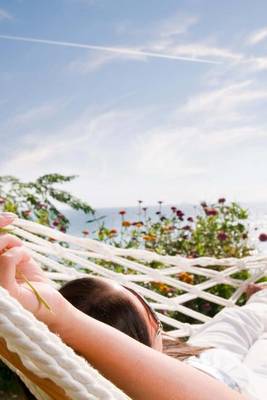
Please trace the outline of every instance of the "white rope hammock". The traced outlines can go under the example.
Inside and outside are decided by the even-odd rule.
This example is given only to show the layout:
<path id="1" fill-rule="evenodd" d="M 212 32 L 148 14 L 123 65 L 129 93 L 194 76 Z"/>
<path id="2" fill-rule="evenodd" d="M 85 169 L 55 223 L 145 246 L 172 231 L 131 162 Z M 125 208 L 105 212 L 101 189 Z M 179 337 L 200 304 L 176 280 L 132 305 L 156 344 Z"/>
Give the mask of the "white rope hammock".
<path id="1" fill-rule="evenodd" d="M 113 247 L 100 242 L 85 238 L 78 238 L 35 223 L 23 220 L 15 220 L 13 233 L 22 239 L 36 261 L 40 263 L 49 278 L 57 285 L 70 280 L 92 274 L 111 278 L 131 288 L 136 290 L 146 298 L 157 312 L 158 316 L 168 329 L 170 334 L 177 337 L 190 336 L 198 327 L 202 323 L 208 321 L 209 317 L 187 307 L 186 303 L 190 300 L 199 298 L 226 307 L 234 306 L 242 294 L 247 284 L 255 281 L 265 276 L 267 269 L 267 256 L 252 256 L 241 259 L 228 258 L 224 259 L 205 258 L 189 259 L 178 256 L 161 256 L 145 250 L 122 249 Z M 128 399 L 125 395 L 104 378 L 83 359 L 77 355 L 68 347 L 42 323 L 38 321 L 4 290 L 0 287 L 0 337 L 5 339 L 8 349 L 14 352 L 19 356 L 25 367 L 40 377 L 50 379 L 63 389 L 70 399 L 80 400 L 91 399 Z M 143 283 L 157 282 L 182 291 L 182 294 L 171 298 L 142 286 Z M 219 284 L 226 284 L 232 286 L 235 290 L 230 299 L 225 299 L 205 291 Z M 203 282 L 195 285 L 187 283 L 179 279 L 180 272 L 185 272 L 203 277 Z M 171 317 L 167 313 L 177 311 L 198 321 L 195 325 L 183 323 Z M 119 273 L 107 267 L 98 264 L 99 260 L 110 262 L 122 267 L 125 273 Z M 236 279 L 231 275 L 243 270 L 248 270 L 251 274 L 246 281 Z M 152 260 L 162 263 L 163 267 L 159 269 L 153 269 L 148 265 Z M 36 397 L 41 400 L 50 398 L 35 390 Z M 214 265 L 224 267 L 219 270 L 208 268 Z"/>

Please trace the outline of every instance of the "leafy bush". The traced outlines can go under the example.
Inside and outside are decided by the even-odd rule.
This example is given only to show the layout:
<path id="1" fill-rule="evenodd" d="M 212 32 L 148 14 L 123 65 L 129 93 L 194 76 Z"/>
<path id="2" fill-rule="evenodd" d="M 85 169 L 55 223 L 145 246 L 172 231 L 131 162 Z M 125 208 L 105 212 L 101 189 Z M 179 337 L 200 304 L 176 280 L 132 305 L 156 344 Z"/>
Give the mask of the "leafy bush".
<path id="1" fill-rule="evenodd" d="M 0 176 L 0 210 L 4 211 L 13 212 L 22 218 L 29 220 L 33 220 L 39 223 L 53 227 L 64 232 L 68 230 L 70 222 L 64 213 L 59 210 L 59 205 L 64 204 L 75 210 L 80 210 L 87 214 L 93 214 L 94 212 L 90 205 L 66 191 L 55 187 L 55 185 L 67 183 L 76 178 L 76 176 L 66 176 L 58 174 L 49 174 L 40 177 L 32 182 L 21 182 L 18 178 L 11 176 Z"/>
<path id="2" fill-rule="evenodd" d="M 136 221 L 129 221 L 126 217 L 127 213 L 124 209 L 119 212 L 121 219 L 121 226 L 119 232 L 115 229 L 108 229 L 103 223 L 97 233 L 98 240 L 105 241 L 118 247 L 131 248 L 143 248 L 154 251 L 163 255 L 181 255 L 193 258 L 204 256 L 211 256 L 219 258 L 228 257 L 234 257 L 238 258 L 243 257 L 249 254 L 251 249 L 248 244 L 248 232 L 246 223 L 248 216 L 248 212 L 236 203 L 227 204 L 224 198 L 220 198 L 217 203 L 209 205 L 205 202 L 201 203 L 197 216 L 186 216 L 183 211 L 175 207 L 171 207 L 168 215 L 163 212 L 161 202 L 159 202 L 159 209 L 156 213 L 156 218 L 148 217 L 148 209 L 144 206 L 140 219 Z"/>

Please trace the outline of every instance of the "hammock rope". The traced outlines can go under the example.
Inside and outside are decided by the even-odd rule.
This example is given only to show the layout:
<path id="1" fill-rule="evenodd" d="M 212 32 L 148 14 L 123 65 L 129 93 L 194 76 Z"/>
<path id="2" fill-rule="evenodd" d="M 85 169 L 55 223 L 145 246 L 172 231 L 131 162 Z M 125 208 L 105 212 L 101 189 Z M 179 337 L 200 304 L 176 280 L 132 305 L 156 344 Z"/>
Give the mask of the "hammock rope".
<path id="1" fill-rule="evenodd" d="M 74 351 L 63 343 L 58 336 L 50 332 L 45 324 L 35 319 L 33 315 L 22 307 L 15 299 L 11 297 L 5 289 L 0 288 L 0 329 L 1 335 L 5 340 L 10 351 L 18 354 L 25 367 L 39 377 L 52 379 L 58 386 L 63 387 L 67 395 L 71 398 L 79 400 L 92 399 L 125 399 L 128 398 L 112 385 L 109 381 L 104 378 L 83 359 L 74 353 Z"/>
<path id="2" fill-rule="evenodd" d="M 189 259 L 179 256 L 162 256 L 146 250 L 121 249 L 86 238 L 78 238 L 32 222 L 18 219 L 14 223 L 11 232 L 21 238 L 37 262 L 41 265 L 52 284 L 57 287 L 65 281 L 94 274 L 113 279 L 139 292 L 149 301 L 161 320 L 170 329 L 169 334 L 175 337 L 191 336 L 202 323 L 207 321 L 211 318 L 187 307 L 187 302 L 199 298 L 224 307 L 235 307 L 247 284 L 266 276 L 267 266 L 267 256 L 256 255 L 238 259 L 231 258 L 219 259 L 208 257 Z M 65 392 L 68 399 L 87 400 L 124 400 L 129 398 L 102 376 L 83 359 L 61 341 L 59 337 L 50 332 L 46 325 L 36 319 L 2 288 L 0 288 L 0 337 L 4 339 L 9 351 L 17 354 L 24 366 L 36 376 L 43 379 L 49 379 Z M 143 283 L 156 282 L 178 291 L 182 294 L 171 297 L 146 288 Z M 220 283 L 234 287 L 234 292 L 230 299 L 224 299 L 207 291 Z M 204 281 L 195 285 L 181 280 L 178 275 L 184 272 L 202 277 Z M 171 317 L 168 313 L 177 311 L 196 320 L 195 324 L 183 323 Z M 60 398 L 43 392 L 37 388 L 32 386 L 32 390 L 39 400 Z M 250 271 L 249 278 L 244 281 L 233 277 L 233 274 L 244 270 Z M 161 268 L 156 270 L 148 265 L 153 261 L 161 263 Z M 120 266 L 123 272 L 117 272 L 110 268 L 110 263 Z M 99 260 L 108 262 L 109 266 L 100 265 Z M 218 270 L 209 267 L 219 266 Z M 26 376 L 26 382 L 31 386 Z"/>
<path id="3" fill-rule="evenodd" d="M 242 259 L 229 258 L 223 259 L 217 259 L 210 257 L 191 259 L 179 256 L 163 256 L 146 250 L 126 249 L 117 248 L 88 238 L 78 238 L 32 222 L 18 219 L 15 223 L 14 234 L 25 240 L 25 244 L 31 252 L 33 257 L 45 268 L 48 277 L 56 283 L 86 276 L 90 273 L 113 279 L 137 291 L 147 298 L 158 314 L 162 322 L 175 329 L 169 333 L 180 336 L 188 336 L 198 327 L 189 324 L 180 322 L 165 314 L 171 311 L 177 311 L 202 323 L 207 321 L 211 318 L 186 306 L 187 301 L 199 298 L 224 307 L 233 307 L 241 296 L 247 284 L 255 281 L 266 275 L 267 265 L 267 256 L 258 255 L 246 257 Z M 182 293 L 174 297 L 169 297 L 144 287 L 142 283 L 156 282 L 181 291 Z M 231 286 L 236 290 L 228 300 L 206 291 L 219 284 L 226 284 Z M 206 280 L 196 285 L 184 282 L 178 276 L 183 272 L 200 276 Z M 98 263 L 99 259 L 122 267 L 124 273 L 119 273 Z M 233 277 L 234 274 L 247 269 L 250 273 L 250 277 L 244 281 Z M 160 269 L 151 268 L 148 264 L 153 261 L 160 262 L 164 267 Z M 66 263 L 74 264 L 75 268 L 68 267 Z M 214 265 L 219 266 L 219 270 L 211 269 Z M 62 245 L 63 242 L 68 244 L 67 248 Z"/>

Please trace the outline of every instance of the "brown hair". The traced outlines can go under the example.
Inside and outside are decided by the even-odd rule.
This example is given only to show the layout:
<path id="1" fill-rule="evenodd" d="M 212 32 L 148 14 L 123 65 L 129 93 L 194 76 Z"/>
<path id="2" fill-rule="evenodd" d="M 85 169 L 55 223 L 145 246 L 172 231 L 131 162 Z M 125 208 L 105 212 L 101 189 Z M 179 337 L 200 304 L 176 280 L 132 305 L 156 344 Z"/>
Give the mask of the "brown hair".
<path id="1" fill-rule="evenodd" d="M 107 280 L 97 277 L 88 277 L 72 280 L 65 284 L 59 291 L 71 304 L 86 314 L 117 329 L 138 341 L 152 348 L 152 342 L 146 320 L 134 303 L 123 291 L 116 290 Z M 164 353 L 178 359 L 183 360 L 191 356 L 199 355 L 205 348 L 194 347 L 178 339 L 174 339 L 164 335 L 163 340 Z M 140 296 L 131 289 L 129 291 L 140 300 Z M 149 306 L 145 308 L 150 319 Z"/>
<path id="2" fill-rule="evenodd" d="M 117 329 L 131 337 L 150 347 L 152 346 L 148 328 L 145 318 L 140 312 L 138 308 L 123 291 L 117 291 L 109 282 L 104 279 L 96 277 L 87 277 L 73 280 L 65 284 L 59 291 L 69 302 L 81 311 L 90 316 Z"/>
<path id="3" fill-rule="evenodd" d="M 203 347 L 193 346 L 182 340 L 178 338 L 174 338 L 164 333 L 163 338 L 163 352 L 169 356 L 178 359 L 182 361 L 192 356 L 198 356 L 202 351 L 209 349 Z"/>

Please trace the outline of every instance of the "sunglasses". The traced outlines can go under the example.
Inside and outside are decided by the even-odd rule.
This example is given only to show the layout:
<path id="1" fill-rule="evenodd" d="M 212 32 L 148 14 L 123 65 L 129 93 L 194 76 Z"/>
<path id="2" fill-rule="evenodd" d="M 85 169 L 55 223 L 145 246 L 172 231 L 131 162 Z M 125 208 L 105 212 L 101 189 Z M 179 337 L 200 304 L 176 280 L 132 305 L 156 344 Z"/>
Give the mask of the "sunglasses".
<path id="1" fill-rule="evenodd" d="M 122 285 L 125 289 L 133 294 L 141 303 L 149 315 L 155 323 L 157 327 L 156 336 L 156 337 L 162 332 L 163 328 L 162 324 L 158 317 L 156 313 L 153 309 L 145 299 L 144 297 L 134 290 L 130 288 L 123 285 Z"/>

